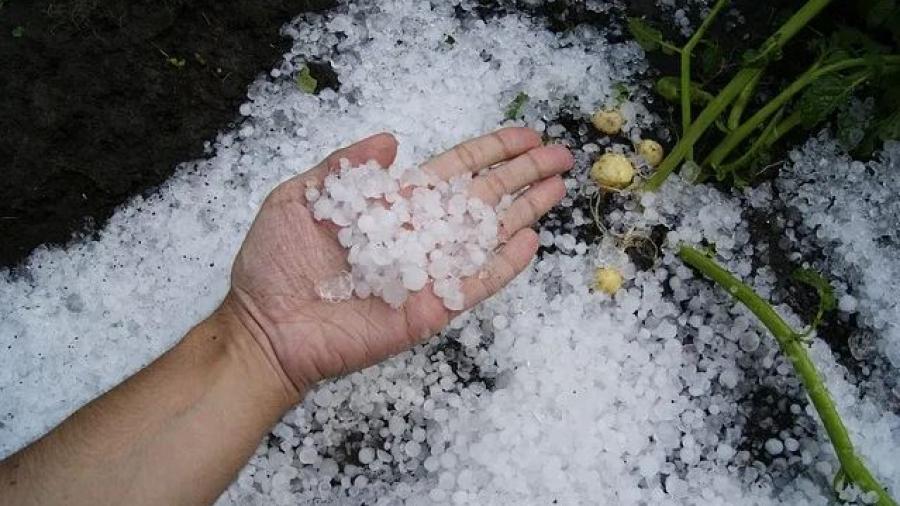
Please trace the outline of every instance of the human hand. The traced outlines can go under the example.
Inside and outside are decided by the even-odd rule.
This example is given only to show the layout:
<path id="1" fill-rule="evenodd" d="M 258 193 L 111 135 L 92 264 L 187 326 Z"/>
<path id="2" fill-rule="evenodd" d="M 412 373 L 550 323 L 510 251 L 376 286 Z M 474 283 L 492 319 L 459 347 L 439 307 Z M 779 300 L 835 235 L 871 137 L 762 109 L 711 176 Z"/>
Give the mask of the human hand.
<path id="1" fill-rule="evenodd" d="M 347 253 L 338 241 L 336 225 L 315 220 L 304 197 L 308 186 L 321 187 L 328 173 L 339 170 L 339 161 L 345 157 L 354 166 L 373 159 L 385 168 L 393 164 L 398 142 L 389 134 L 379 134 L 337 151 L 314 168 L 279 185 L 264 202 L 236 258 L 232 272 L 232 288 L 223 305 L 260 345 L 279 376 L 301 393 L 320 380 L 364 368 L 411 347 L 444 327 L 457 312 L 447 310 L 429 286 L 411 295 L 398 310 L 376 297 L 330 302 L 321 299 L 317 291 L 318 284 L 348 270 Z M 501 247 L 478 274 L 462 281 L 466 310 L 498 291 L 528 265 L 538 248 L 537 234 L 528 227 L 560 200 L 566 191 L 560 175 L 575 163 L 568 149 L 559 145 L 542 146 L 539 134 L 527 128 L 506 128 L 459 145 L 427 162 L 423 167 L 443 179 L 500 165 L 480 173 L 471 183 L 470 194 L 495 207 L 502 197 L 528 187 L 499 217 Z"/>

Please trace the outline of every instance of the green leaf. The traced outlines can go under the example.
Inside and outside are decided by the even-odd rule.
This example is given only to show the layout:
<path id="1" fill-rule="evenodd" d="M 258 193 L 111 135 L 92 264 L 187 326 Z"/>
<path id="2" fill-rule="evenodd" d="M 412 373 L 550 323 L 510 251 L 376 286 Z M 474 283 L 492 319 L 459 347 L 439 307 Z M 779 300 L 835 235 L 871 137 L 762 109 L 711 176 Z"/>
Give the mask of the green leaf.
<path id="1" fill-rule="evenodd" d="M 832 488 L 836 493 L 840 493 L 844 491 L 848 485 L 848 478 L 845 472 L 842 467 L 839 468 L 832 481 Z"/>
<path id="2" fill-rule="evenodd" d="M 658 50 L 664 41 L 662 33 L 640 18 L 632 17 L 628 17 L 628 30 L 642 48 L 646 51 L 650 52 Z"/>
<path id="3" fill-rule="evenodd" d="M 874 129 L 874 133 L 877 139 L 881 141 L 900 139 L 900 110 L 894 110 L 887 116 L 875 122 Z"/>
<path id="4" fill-rule="evenodd" d="M 713 76 L 722 68 L 725 63 L 724 58 L 724 54 L 719 45 L 710 43 L 711 44 L 705 44 L 699 55 L 700 64 L 700 68 L 702 75 L 708 78 Z"/>
<path id="5" fill-rule="evenodd" d="M 812 82 L 800 96 L 797 106 L 801 116 L 802 125 L 808 129 L 827 118 L 843 104 L 847 102 L 855 85 L 851 78 L 838 74 L 827 74 Z"/>
<path id="6" fill-rule="evenodd" d="M 872 82 L 872 89 L 875 101 L 873 110 L 876 115 L 869 124 L 862 141 L 854 152 L 854 156 L 867 157 L 880 148 L 883 141 L 889 140 L 900 139 L 900 86 L 897 85 L 897 81 L 892 79 L 879 79 Z"/>
<path id="7" fill-rule="evenodd" d="M 847 55 L 859 56 L 871 54 L 884 54 L 890 51 L 889 47 L 876 41 L 864 32 L 852 27 L 842 26 L 833 32 L 829 38 L 824 44 L 826 52 L 831 53 L 838 52 Z"/>
<path id="8" fill-rule="evenodd" d="M 678 78 L 673 76 L 666 76 L 657 80 L 654 86 L 656 93 L 666 100 L 673 103 L 677 103 L 680 92 L 680 84 Z"/>
<path id="9" fill-rule="evenodd" d="M 625 83 L 620 82 L 613 84 L 613 99 L 616 104 L 619 105 L 627 101 L 630 97 L 631 91 Z"/>
<path id="10" fill-rule="evenodd" d="M 24 27 L 20 25 L 21 26 L 16 26 L 11 32 L 12 37 L 16 38 L 20 38 L 24 36 L 25 31 Z"/>
<path id="11" fill-rule="evenodd" d="M 307 65 L 303 65 L 297 74 L 296 81 L 297 88 L 304 92 L 311 94 L 315 92 L 318 84 L 317 80 L 311 76 L 310 71 Z"/>
<path id="12" fill-rule="evenodd" d="M 818 292 L 820 306 L 827 312 L 835 309 L 837 304 L 832 287 L 829 281 L 819 273 L 811 269 L 799 268 L 792 273 L 792 279 L 798 282 L 805 284 L 814 288 Z"/>
<path id="13" fill-rule="evenodd" d="M 810 286 L 816 290 L 819 298 L 819 307 L 817 313 L 808 330 L 803 334 L 807 334 L 816 328 L 820 322 L 822 317 L 825 313 L 836 309 L 837 303 L 832 286 L 823 276 L 814 270 L 801 268 L 794 271 L 791 276 L 793 280 Z"/>
<path id="14" fill-rule="evenodd" d="M 529 96 L 523 92 L 519 92 L 513 100 L 507 107 L 505 113 L 505 118 L 508 120 L 512 120 L 516 119 L 521 115 L 523 107 L 529 99 Z"/>
<path id="15" fill-rule="evenodd" d="M 679 78 L 672 76 L 665 76 L 657 80 L 654 86 L 655 92 L 668 101 L 675 103 L 679 100 L 681 87 Z M 713 100 L 713 95 L 701 88 L 699 83 L 691 82 L 691 102 L 697 105 L 703 106 Z"/>

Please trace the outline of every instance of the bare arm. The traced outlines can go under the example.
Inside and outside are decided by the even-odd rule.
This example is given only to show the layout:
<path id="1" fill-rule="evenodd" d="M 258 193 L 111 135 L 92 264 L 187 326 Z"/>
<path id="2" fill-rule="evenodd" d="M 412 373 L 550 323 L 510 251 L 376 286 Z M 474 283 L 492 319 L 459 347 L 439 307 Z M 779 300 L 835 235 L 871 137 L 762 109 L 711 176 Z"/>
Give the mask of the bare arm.
<path id="1" fill-rule="evenodd" d="M 319 299 L 315 286 L 347 269 L 346 253 L 337 240 L 335 227 L 314 221 L 304 197 L 308 185 L 319 185 L 344 157 L 356 164 L 375 158 L 382 166 L 392 165 L 397 143 L 390 135 L 380 134 L 338 151 L 313 169 L 277 187 L 263 205 L 234 263 L 231 290 L 219 310 L 188 333 L 179 344 L 138 374 L 80 410 L 47 435 L 0 464 L 0 505 L 204 504 L 213 502 L 234 478 L 271 426 L 318 381 L 366 367 L 408 348 L 444 327 L 455 313 L 446 309 L 429 288 L 415 293 L 397 310 L 376 298 L 354 298 L 334 304 Z M 566 192 L 559 174 L 572 167 L 572 155 L 562 146 L 541 146 L 540 137 L 529 129 L 509 128 L 472 140 L 432 159 L 424 167 L 443 179 L 503 163 L 477 177 L 469 191 L 492 206 L 505 194 L 526 189 L 499 218 L 503 246 L 478 275 L 463 281 L 464 304 L 468 309 L 498 290 L 529 264 L 537 249 L 537 234 L 527 226 L 551 208 Z"/>
<path id="2" fill-rule="evenodd" d="M 66 422 L 20 453 L 0 463 L 0 504 L 30 505 L 59 504 L 79 505 L 128 504 L 202 504 L 214 501 L 254 451 L 261 437 L 301 395 L 271 364 L 265 352 L 240 323 L 227 304 L 188 333 L 182 341 L 142 371 L 72 415 Z"/>

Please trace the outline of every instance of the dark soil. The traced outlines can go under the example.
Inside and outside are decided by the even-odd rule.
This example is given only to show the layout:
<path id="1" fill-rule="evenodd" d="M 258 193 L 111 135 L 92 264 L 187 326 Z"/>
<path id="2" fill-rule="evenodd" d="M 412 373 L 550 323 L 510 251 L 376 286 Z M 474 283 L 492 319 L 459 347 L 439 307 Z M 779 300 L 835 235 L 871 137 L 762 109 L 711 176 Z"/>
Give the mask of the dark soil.
<path id="1" fill-rule="evenodd" d="M 300 12 L 325 9 L 333 0 L 242 0 L 224 3 L 213 0 L 179 0 L 151 1 L 101 0 L 39 1 L 0 0 L 0 137 L 0 171 L 5 179 L 0 192 L 0 267 L 16 265 L 41 243 L 66 243 L 74 233 L 95 230 L 130 196 L 151 191 L 173 173 L 177 163 L 203 155 L 203 143 L 234 120 L 249 83 L 279 60 L 288 42 L 280 37 L 278 28 Z"/>

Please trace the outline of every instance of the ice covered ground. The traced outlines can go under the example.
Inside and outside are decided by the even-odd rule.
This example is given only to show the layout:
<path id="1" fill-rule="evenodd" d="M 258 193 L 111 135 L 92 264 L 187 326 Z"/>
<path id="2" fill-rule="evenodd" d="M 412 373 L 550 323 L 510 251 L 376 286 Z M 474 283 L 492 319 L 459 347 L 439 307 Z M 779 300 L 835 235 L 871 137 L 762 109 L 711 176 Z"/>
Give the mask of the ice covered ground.
<path id="1" fill-rule="evenodd" d="M 224 504 L 294 504 L 316 499 L 324 503 L 495 504 L 693 504 L 823 504 L 836 462 L 786 362 L 750 314 L 684 267 L 667 247 L 681 241 L 714 243 L 722 261 L 765 296 L 776 291 L 774 272 L 752 259 L 763 252 L 753 242 L 743 211 L 770 205 L 768 187 L 730 196 L 673 179 L 658 195 L 615 195 L 601 213 L 610 232 L 597 246 L 582 242 L 594 225 L 581 204 L 591 196 L 586 172 L 598 152 L 630 148 L 589 137 L 586 120 L 574 132 L 552 121 L 563 113 L 583 119 L 600 105 L 614 105 L 622 83 L 632 85 L 634 102 L 623 103 L 632 138 L 657 135 L 654 119 L 640 103 L 647 98 L 634 87 L 645 67 L 636 44 L 607 44 L 601 32 L 583 27 L 559 37 L 536 22 L 513 14 L 482 21 L 464 4 L 461 9 L 408 0 L 343 5 L 330 15 L 300 18 L 284 30 L 295 42 L 281 66 L 251 86 L 242 124 L 210 144 L 210 159 L 189 163 L 152 198 L 135 200 L 117 213 L 98 240 L 35 253 L 21 276 L 3 276 L 0 292 L 0 455 L 8 454 L 57 423 L 71 411 L 152 360 L 216 305 L 226 290 L 229 263 L 261 200 L 276 183 L 311 165 L 334 148 L 379 130 L 395 131 L 401 142 L 399 164 L 411 163 L 501 124 L 506 106 L 522 90 L 530 96 L 524 120 L 558 141 L 572 143 L 578 158 L 565 208 L 543 223 L 541 258 L 504 292 L 453 323 L 444 334 L 384 364 L 322 386 L 279 423 L 219 503 Z M 878 398 L 861 398 L 824 343 L 815 340 L 811 353 L 824 372 L 858 447 L 890 490 L 900 491 L 900 471 L 894 453 L 900 444 L 900 420 Z M 880 349 L 890 350 L 893 330 L 884 321 L 887 300 L 878 276 L 861 274 L 872 265 L 850 254 L 857 237 L 841 236 L 839 227 L 822 227 L 824 247 L 840 243 L 831 255 L 856 304 L 844 298 L 843 311 L 860 311 Z M 797 237 L 824 218 L 820 203 L 808 217 L 803 195 L 843 191 L 847 202 L 855 198 L 839 185 L 812 187 L 799 175 L 843 160 L 824 140 L 795 154 L 796 180 L 785 190 L 798 210 Z M 314 96 L 300 92 L 292 82 L 294 70 L 311 57 L 332 60 L 342 89 Z M 654 228 L 663 231 L 657 263 L 642 271 L 628 259 L 614 235 L 649 236 Z M 588 288 L 595 266 L 611 264 L 622 268 L 627 284 L 613 299 Z M 872 252 L 888 267 L 898 243 L 887 241 Z M 898 180 L 881 178 L 880 210 Z M 772 414 L 745 399 L 772 396 Z M 870 228 L 873 239 L 897 220 Z M 853 217 L 872 212 L 859 202 Z M 886 163 L 897 164 L 894 148 Z M 780 307 L 800 327 L 786 306 Z"/>

